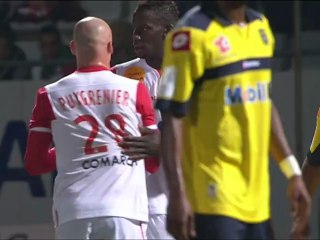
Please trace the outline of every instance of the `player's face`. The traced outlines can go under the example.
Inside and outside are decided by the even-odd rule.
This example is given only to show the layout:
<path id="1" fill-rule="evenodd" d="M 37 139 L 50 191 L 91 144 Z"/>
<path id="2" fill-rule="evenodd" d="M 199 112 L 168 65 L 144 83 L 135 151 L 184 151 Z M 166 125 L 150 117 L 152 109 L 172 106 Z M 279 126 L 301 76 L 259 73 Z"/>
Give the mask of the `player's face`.
<path id="1" fill-rule="evenodd" d="M 155 56 L 162 56 L 163 43 L 164 37 L 165 29 L 160 18 L 156 16 L 154 12 L 146 10 L 144 11 L 139 11 L 134 14 L 133 19 L 133 44 L 134 50 L 138 57 L 143 58 L 149 58 Z"/>

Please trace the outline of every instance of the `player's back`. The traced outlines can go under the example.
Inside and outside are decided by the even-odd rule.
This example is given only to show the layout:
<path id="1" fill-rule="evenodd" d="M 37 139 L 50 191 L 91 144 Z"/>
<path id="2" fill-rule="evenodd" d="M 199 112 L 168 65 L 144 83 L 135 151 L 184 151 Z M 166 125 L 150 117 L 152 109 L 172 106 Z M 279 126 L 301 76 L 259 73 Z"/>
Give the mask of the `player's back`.
<path id="1" fill-rule="evenodd" d="M 145 99 L 150 98 L 144 86 L 135 81 L 116 75 L 103 68 L 84 68 L 56 82 L 45 87 L 55 118 L 52 122 L 52 133 L 56 149 L 58 174 L 55 181 L 54 198 L 54 207 L 60 219 L 60 223 L 79 218 L 106 216 L 119 216 L 143 221 L 147 221 L 147 206 L 144 165 L 144 161 L 132 161 L 122 154 L 118 143 L 124 135 L 140 136 L 138 125 L 150 126 L 154 124 L 153 109 L 150 104 L 144 105 Z"/>

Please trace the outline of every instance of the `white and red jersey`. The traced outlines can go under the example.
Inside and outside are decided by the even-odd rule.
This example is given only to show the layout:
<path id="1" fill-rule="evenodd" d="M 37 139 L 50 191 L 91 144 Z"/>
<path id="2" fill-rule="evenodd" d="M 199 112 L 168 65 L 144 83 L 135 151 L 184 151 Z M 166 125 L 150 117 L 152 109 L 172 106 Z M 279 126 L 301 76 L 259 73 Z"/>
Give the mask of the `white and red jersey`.
<path id="1" fill-rule="evenodd" d="M 138 80 L 144 83 L 148 90 L 152 100 L 155 104 L 157 98 L 157 94 L 159 81 L 161 74 L 160 70 L 155 69 L 147 64 L 145 60 L 146 59 L 137 58 L 130 61 L 116 65 L 112 67 L 112 71 L 117 74 L 128 78 Z M 157 118 L 157 121 L 160 122 L 161 118 L 160 111 L 156 110 L 155 109 L 155 114 Z"/>
<path id="2" fill-rule="evenodd" d="M 115 73 L 126 77 L 138 80 L 144 83 L 148 89 L 151 97 L 154 102 L 157 98 L 158 85 L 160 80 L 161 75 L 160 71 L 148 65 L 145 59 L 136 58 L 136 59 L 120 64 L 116 65 L 112 68 Z M 168 198 L 168 192 L 167 188 L 163 168 L 161 164 L 157 172 L 153 174 L 147 174 L 147 188 L 149 203 L 149 214 L 166 214 L 167 210 Z M 155 109 L 155 114 L 157 117 L 158 124 L 161 120 L 161 116 L 159 111 Z"/>
<path id="3" fill-rule="evenodd" d="M 121 154 L 121 149 L 118 144 L 122 137 L 128 134 L 140 137 L 139 126 L 143 125 L 152 128 L 156 128 L 154 112 L 148 91 L 142 83 L 126 78 L 117 75 L 103 67 L 89 67 L 80 69 L 56 82 L 39 89 L 30 124 L 30 131 L 51 132 L 56 149 L 57 173 L 54 186 L 54 209 L 60 224 L 71 220 L 104 216 L 116 216 L 143 221 L 148 221 L 148 206 L 145 179 L 145 170 L 144 161 L 132 161 L 125 155 Z"/>

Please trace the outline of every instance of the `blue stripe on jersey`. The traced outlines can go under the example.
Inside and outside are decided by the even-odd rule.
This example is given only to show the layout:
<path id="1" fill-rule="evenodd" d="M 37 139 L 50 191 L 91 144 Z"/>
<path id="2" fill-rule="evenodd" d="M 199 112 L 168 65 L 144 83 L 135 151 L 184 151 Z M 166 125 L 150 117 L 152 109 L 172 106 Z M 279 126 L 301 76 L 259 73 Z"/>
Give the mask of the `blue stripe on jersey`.
<path id="1" fill-rule="evenodd" d="M 198 80 L 196 81 L 211 80 L 215 80 L 219 78 L 225 77 L 229 75 L 238 74 L 242 72 L 254 70 L 269 69 L 271 68 L 271 58 L 255 58 L 253 59 L 246 59 L 235 62 L 218 67 L 213 68 L 209 69 L 206 69 L 202 77 Z"/>
<path id="2" fill-rule="evenodd" d="M 313 152 L 312 152 L 309 150 L 308 154 L 307 152 L 308 163 L 311 165 L 319 166 L 320 164 L 320 146 L 319 144 Z"/>
<path id="3" fill-rule="evenodd" d="M 185 116 L 187 109 L 188 102 L 186 102 L 184 103 L 170 100 L 158 99 L 156 103 L 156 108 L 159 109 L 162 113 L 169 112 L 173 114 L 174 116 L 179 118 Z"/>

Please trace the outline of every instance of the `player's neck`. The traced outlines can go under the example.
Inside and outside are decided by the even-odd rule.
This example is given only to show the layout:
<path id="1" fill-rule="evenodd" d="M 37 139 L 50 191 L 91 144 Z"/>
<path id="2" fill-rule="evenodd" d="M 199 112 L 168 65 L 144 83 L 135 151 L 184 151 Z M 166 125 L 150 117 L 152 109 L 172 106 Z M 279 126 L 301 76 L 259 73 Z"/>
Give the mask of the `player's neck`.
<path id="1" fill-rule="evenodd" d="M 94 61 L 82 61 L 84 62 L 78 61 L 77 64 L 77 69 L 85 68 L 88 67 L 99 66 L 104 67 L 109 69 L 110 67 L 110 62 L 106 61 L 92 60 Z"/>
<path id="2" fill-rule="evenodd" d="M 246 22 L 245 11 L 245 6 L 240 6 L 236 8 L 225 8 L 221 7 L 221 10 L 226 17 L 233 22 L 237 24 L 245 23 Z"/>
<path id="3" fill-rule="evenodd" d="M 160 69 L 162 64 L 162 58 L 160 57 L 150 57 L 152 58 L 147 58 L 145 59 L 148 65 L 155 69 Z"/>

